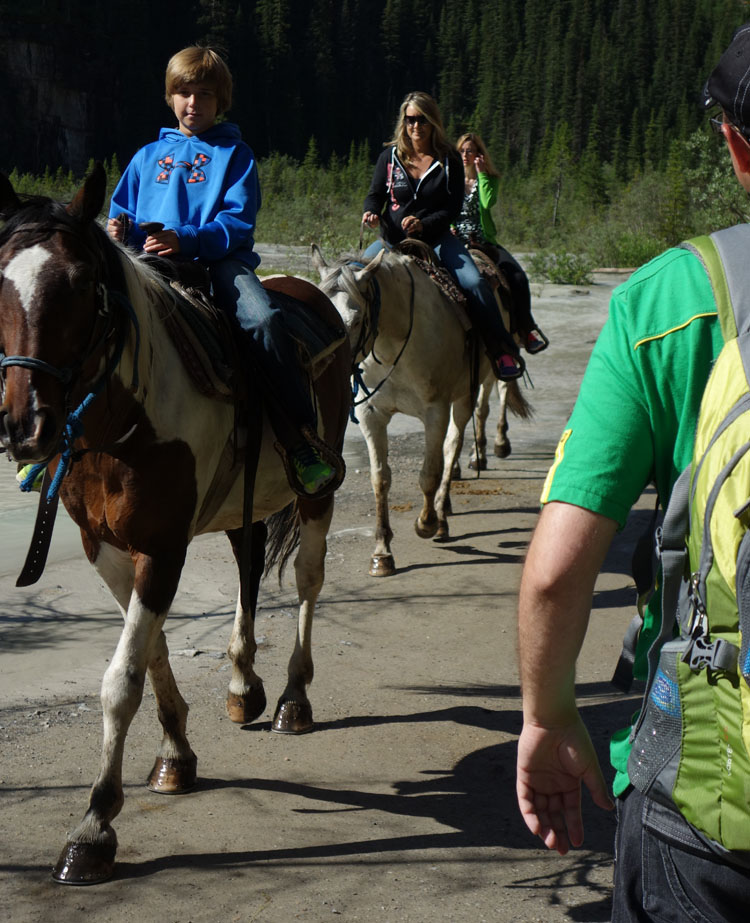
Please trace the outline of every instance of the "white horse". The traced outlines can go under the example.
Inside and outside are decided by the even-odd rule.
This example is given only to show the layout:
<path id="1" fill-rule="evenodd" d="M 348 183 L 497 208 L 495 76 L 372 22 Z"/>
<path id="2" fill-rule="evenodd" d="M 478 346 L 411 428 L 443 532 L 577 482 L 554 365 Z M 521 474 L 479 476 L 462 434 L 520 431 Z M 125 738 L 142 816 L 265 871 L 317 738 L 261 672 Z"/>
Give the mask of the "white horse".
<path id="1" fill-rule="evenodd" d="M 486 425 L 489 414 L 491 397 L 496 388 L 498 397 L 498 417 L 493 448 L 494 455 L 498 458 L 506 458 L 511 454 L 512 448 L 508 432 L 507 412 L 509 406 L 518 408 L 518 401 L 525 401 L 518 392 L 518 381 L 503 382 L 497 380 L 493 373 L 480 385 L 474 413 L 475 426 L 474 435 L 468 467 L 475 471 L 487 470 L 487 434 Z M 454 481 L 462 477 L 457 455 L 451 476 Z M 521 416 L 528 417 L 531 412 L 529 405 L 524 402 Z"/>
<path id="2" fill-rule="evenodd" d="M 425 430 L 425 449 L 419 480 L 424 502 L 414 526 L 419 537 L 445 539 L 449 536 L 450 486 L 451 472 L 460 452 L 465 427 L 471 416 L 478 387 L 493 375 L 483 348 L 467 331 L 468 321 L 453 302 L 411 258 L 395 251 L 382 251 L 366 265 L 343 259 L 329 266 L 317 246 L 313 244 L 313 263 L 320 274 L 322 291 L 332 300 L 349 330 L 354 358 L 361 368 L 361 382 L 370 396 L 355 408 L 368 449 L 371 481 L 376 501 L 376 541 L 369 572 L 371 576 L 389 576 L 395 572 L 388 504 L 391 474 L 388 462 L 387 424 L 398 411 L 421 420 Z M 528 416 L 529 407 L 516 385 L 508 391 L 509 407 L 520 416 Z"/>

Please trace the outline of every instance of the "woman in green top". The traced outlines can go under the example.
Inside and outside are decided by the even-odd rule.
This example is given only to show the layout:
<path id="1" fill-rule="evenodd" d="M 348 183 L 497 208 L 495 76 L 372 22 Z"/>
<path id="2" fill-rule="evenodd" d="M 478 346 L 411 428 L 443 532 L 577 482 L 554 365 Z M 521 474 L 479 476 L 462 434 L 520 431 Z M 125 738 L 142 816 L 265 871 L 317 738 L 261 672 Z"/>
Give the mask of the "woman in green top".
<path id="1" fill-rule="evenodd" d="M 531 311 L 531 299 L 528 279 L 521 266 L 508 251 L 497 243 L 496 230 L 490 210 L 497 200 L 499 183 L 499 175 L 479 134 L 470 132 L 461 136 L 457 144 L 464 165 L 465 187 L 462 211 L 455 228 L 455 234 L 468 246 L 475 246 L 488 253 L 503 273 L 509 284 L 519 332 L 524 346 L 529 353 L 537 353 L 546 348 L 549 342 L 534 320 Z"/>

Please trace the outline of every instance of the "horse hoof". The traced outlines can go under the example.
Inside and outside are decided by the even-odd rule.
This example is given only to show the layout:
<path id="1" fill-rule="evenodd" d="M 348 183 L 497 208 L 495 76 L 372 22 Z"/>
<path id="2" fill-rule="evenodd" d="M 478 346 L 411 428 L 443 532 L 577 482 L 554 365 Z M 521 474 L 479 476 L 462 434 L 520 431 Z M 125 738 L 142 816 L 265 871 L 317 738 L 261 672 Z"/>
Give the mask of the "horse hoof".
<path id="1" fill-rule="evenodd" d="M 472 457 L 468 463 L 471 470 L 478 470 L 482 471 L 487 469 L 487 462 L 486 458 L 481 458 L 478 460 Z"/>
<path id="2" fill-rule="evenodd" d="M 435 518 L 424 523 L 419 517 L 415 522 L 415 530 L 417 535 L 422 538 L 428 539 L 434 537 L 438 529 L 438 521 L 436 516 Z"/>
<path id="3" fill-rule="evenodd" d="M 371 563 L 369 571 L 369 575 L 375 577 L 383 577 L 392 576 L 396 571 L 394 557 L 390 554 L 374 554 L 371 559 Z"/>
<path id="4" fill-rule="evenodd" d="M 450 536 L 449 532 L 449 528 L 447 522 L 442 522 L 439 527 L 436 534 L 434 540 L 436 542 L 444 542 L 449 540 Z"/>
<path id="5" fill-rule="evenodd" d="M 252 689 L 242 697 L 230 692 L 227 696 L 226 708 L 228 716 L 233 723 L 248 724 L 260 717 L 265 710 L 267 702 L 263 687 L 259 686 Z"/>
<path id="6" fill-rule="evenodd" d="M 115 865 L 116 844 L 100 844 L 78 843 L 69 842 L 62 851 L 52 872 L 53 879 L 63 884 L 76 885 L 92 885 L 106 881 L 112 877 Z"/>
<path id="7" fill-rule="evenodd" d="M 309 702 L 280 701 L 277 707 L 272 726 L 272 731 L 283 734 L 297 735 L 310 732 L 313 728 L 313 722 L 312 709 Z"/>
<path id="8" fill-rule="evenodd" d="M 193 753 L 190 758 L 180 759 L 168 759 L 157 757 L 147 782 L 147 788 L 151 791 L 162 794 L 183 794 L 194 788 L 197 780 L 197 759 Z"/>
<path id="9" fill-rule="evenodd" d="M 500 458 L 504 458 L 508 457 L 511 453 L 511 446 L 510 441 L 502 444 L 496 444 L 494 447 L 494 453 L 496 457 Z"/>

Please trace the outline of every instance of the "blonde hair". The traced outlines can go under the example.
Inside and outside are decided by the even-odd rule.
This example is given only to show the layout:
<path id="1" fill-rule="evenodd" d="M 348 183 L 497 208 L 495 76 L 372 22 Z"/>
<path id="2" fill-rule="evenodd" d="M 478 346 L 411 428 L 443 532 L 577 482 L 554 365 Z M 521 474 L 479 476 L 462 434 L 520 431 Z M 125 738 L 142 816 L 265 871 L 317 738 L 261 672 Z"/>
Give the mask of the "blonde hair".
<path id="1" fill-rule="evenodd" d="M 406 95 L 401 104 L 394 132 L 394 137 L 383 146 L 395 145 L 399 159 L 404 163 L 410 163 L 413 152 L 412 144 L 406 129 L 405 112 L 410 105 L 426 117 L 432 128 L 430 143 L 437 159 L 444 160 L 453 149 L 447 138 L 439 108 L 433 97 L 422 91 L 414 91 Z"/>
<path id="2" fill-rule="evenodd" d="M 188 46 L 177 53 L 168 61 L 165 77 L 165 98 L 168 105 L 173 109 L 173 96 L 180 86 L 190 83 L 203 83 L 211 86 L 217 96 L 217 115 L 221 115 L 230 108 L 232 100 L 232 77 L 227 65 L 218 52 L 208 46 Z"/>
<path id="3" fill-rule="evenodd" d="M 461 148 L 465 143 L 470 142 L 474 144 L 477 149 L 479 154 L 484 158 L 485 164 L 485 172 L 492 176 L 499 176 L 500 174 L 494 164 L 485 144 L 482 139 L 477 133 L 471 132 L 467 132 L 458 139 L 456 146 L 459 153 L 461 153 Z"/>

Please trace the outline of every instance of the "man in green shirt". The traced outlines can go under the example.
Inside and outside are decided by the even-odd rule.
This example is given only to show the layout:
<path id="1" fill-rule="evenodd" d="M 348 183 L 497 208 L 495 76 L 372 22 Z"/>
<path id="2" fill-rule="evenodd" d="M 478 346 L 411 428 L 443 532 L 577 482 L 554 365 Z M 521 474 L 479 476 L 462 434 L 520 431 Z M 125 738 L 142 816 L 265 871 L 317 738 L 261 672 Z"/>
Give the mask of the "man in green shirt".
<path id="1" fill-rule="evenodd" d="M 690 460 L 700 400 L 713 363 L 723 344 L 711 283 L 698 257 L 685 249 L 672 249 L 645 265 L 613 294 L 609 318 L 593 352 L 574 411 L 560 442 L 542 493 L 543 508 L 524 566 L 519 603 L 519 642 L 524 720 L 518 751 L 517 792 L 520 809 L 528 828 L 561 855 L 584 842 L 580 806 L 582 780 L 600 808 L 613 808 L 591 740 L 576 707 L 574 683 L 575 665 L 587 628 L 595 582 L 611 540 L 644 488 L 653 482 L 665 504 L 675 480 Z M 734 854 L 716 854 L 680 815 L 655 803 L 631 787 L 626 772 L 630 729 L 616 735 L 611 748 L 618 808 L 613 923 L 636 921 L 745 921 L 750 903 L 750 872 Z M 706 105 L 720 104 L 724 113 L 721 128 L 738 181 L 750 192 L 750 23 L 740 28 L 703 90 Z M 660 618 L 658 597 L 647 608 L 636 654 L 635 676 L 646 678 L 645 653 L 658 632 Z"/>

